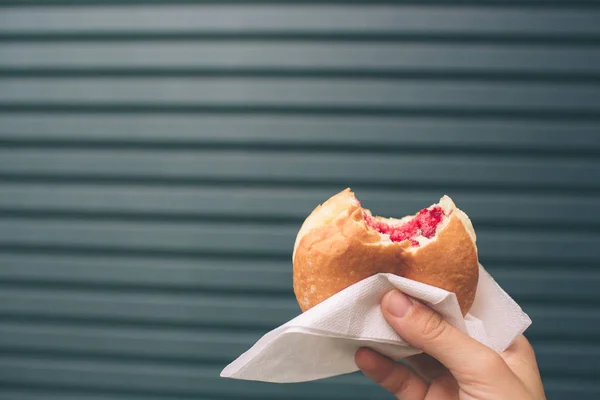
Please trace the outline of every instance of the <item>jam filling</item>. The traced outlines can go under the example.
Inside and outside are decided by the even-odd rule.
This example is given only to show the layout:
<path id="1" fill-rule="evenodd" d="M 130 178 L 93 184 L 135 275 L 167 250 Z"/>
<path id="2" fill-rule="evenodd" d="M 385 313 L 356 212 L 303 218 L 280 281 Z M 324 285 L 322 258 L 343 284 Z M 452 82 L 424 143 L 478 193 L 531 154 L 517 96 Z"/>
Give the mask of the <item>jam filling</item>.
<path id="1" fill-rule="evenodd" d="M 380 233 L 389 235 L 392 242 L 400 242 L 407 239 L 411 242 L 412 246 L 419 246 L 419 242 L 414 237 L 423 236 L 427 238 L 431 238 L 435 235 L 437 228 L 444 216 L 443 208 L 435 206 L 430 209 L 422 209 L 417 215 L 407 222 L 401 225 L 394 226 L 378 220 L 374 217 L 365 213 L 364 218 L 368 226 Z"/>

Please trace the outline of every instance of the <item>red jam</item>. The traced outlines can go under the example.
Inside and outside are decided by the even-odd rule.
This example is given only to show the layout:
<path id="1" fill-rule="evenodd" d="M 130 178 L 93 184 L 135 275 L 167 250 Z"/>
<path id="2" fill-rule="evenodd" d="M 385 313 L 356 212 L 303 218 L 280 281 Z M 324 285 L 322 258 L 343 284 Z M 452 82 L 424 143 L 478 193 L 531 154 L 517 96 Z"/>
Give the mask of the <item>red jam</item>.
<path id="1" fill-rule="evenodd" d="M 413 246 L 419 246 L 419 242 L 414 238 L 422 235 L 427 238 L 431 238 L 435 235 L 437 227 L 444 217 L 444 213 L 441 207 L 436 206 L 430 209 L 423 209 L 413 218 L 404 224 L 397 226 L 392 226 L 380 221 L 369 215 L 365 214 L 364 217 L 368 226 L 380 233 L 390 235 L 390 239 L 394 242 L 400 242 L 408 239 Z"/>

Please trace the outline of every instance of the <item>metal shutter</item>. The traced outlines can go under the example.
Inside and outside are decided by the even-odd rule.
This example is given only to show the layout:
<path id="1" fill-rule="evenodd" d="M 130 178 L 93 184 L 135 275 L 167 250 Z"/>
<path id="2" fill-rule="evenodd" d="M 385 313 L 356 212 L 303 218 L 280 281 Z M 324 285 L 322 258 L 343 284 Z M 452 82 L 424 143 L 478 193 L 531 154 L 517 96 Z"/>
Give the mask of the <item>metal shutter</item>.
<path id="1" fill-rule="evenodd" d="M 597 2 L 488 1 L 484 2 L 276 2 L 0 1 L 0 398 L 5 399 L 280 399 L 381 399 L 390 397 L 358 374 L 305 384 L 275 385 L 219 379 L 218 372 L 260 336 L 300 312 L 292 295 L 290 253 L 299 224 L 317 203 L 349 185 L 376 213 L 398 216 L 412 213 L 447 193 L 472 217 L 477 230 L 482 263 L 535 321 L 528 334 L 536 349 L 549 399 L 596 398 L 600 395 L 600 292 L 600 87 L 600 9 Z"/>

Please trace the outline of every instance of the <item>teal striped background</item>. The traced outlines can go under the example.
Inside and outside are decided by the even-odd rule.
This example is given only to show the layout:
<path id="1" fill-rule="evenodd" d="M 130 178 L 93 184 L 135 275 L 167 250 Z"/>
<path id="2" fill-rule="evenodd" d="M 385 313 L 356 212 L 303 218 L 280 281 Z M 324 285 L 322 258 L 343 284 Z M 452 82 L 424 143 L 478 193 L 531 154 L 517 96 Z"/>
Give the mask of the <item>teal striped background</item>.
<path id="1" fill-rule="evenodd" d="M 600 3 L 593 1 L 394 1 L 378 2 L 344 1 L 0 1 L 0 399 L 157 400 L 186 399 L 384 399 L 390 396 L 358 374 L 301 384 L 279 385 L 219 379 L 219 371 L 266 332 L 300 313 L 291 289 L 291 252 L 298 227 L 315 205 L 349 185 L 373 212 L 393 216 L 408 215 L 448 194 L 474 220 L 482 263 L 534 320 L 527 334 L 534 344 L 549 399 L 596 398 L 600 397 L 600 250 Z"/>

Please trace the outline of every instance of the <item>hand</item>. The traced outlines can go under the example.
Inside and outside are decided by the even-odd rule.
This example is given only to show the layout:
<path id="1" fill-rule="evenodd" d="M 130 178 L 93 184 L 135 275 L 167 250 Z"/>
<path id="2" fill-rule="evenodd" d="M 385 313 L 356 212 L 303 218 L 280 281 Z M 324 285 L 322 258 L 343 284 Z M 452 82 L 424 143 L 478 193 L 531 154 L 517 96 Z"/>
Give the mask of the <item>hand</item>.
<path id="1" fill-rule="evenodd" d="M 472 400 L 546 400 L 533 349 L 525 337 L 521 335 L 507 350 L 500 354 L 473 339 L 456 328 L 446 321 L 438 314 L 421 303 L 414 301 L 397 290 L 393 290 L 386 294 L 382 300 L 382 312 L 387 321 L 399 335 L 414 347 L 423 350 L 423 354 L 409 357 L 405 360 L 412 368 L 396 362 L 368 348 L 360 348 L 355 355 L 356 364 L 364 374 L 401 400 L 444 400 L 449 399 Z"/>

